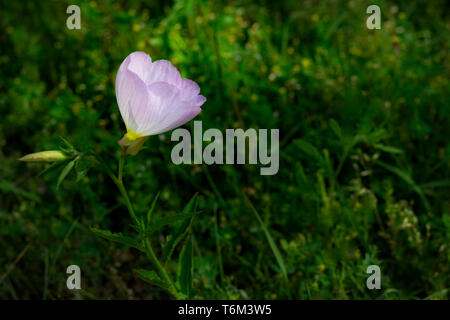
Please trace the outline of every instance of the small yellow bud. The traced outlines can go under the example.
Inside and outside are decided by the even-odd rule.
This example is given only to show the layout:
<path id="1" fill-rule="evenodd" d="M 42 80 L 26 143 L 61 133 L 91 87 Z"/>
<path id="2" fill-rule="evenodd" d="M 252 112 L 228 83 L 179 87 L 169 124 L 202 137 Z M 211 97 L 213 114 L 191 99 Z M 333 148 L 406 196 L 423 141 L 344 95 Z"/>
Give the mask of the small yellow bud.
<path id="1" fill-rule="evenodd" d="M 55 150 L 51 150 L 49 151 L 45 151 L 29 154 L 22 157 L 18 159 L 19 161 L 30 162 L 50 162 L 61 161 L 69 158 L 67 155 L 60 151 Z"/>

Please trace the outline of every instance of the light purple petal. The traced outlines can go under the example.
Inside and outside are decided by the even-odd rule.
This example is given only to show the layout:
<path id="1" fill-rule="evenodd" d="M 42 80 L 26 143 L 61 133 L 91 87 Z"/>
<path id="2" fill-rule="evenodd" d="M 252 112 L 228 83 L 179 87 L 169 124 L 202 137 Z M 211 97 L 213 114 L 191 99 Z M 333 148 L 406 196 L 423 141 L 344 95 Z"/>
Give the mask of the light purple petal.
<path id="1" fill-rule="evenodd" d="M 182 99 L 186 101 L 191 101 L 197 99 L 198 96 L 200 92 L 200 88 L 197 83 L 189 79 L 183 78 L 181 84 L 180 89 L 182 93 Z"/>
<path id="2" fill-rule="evenodd" d="M 132 52 L 125 60 L 129 60 L 128 69 L 138 75 L 141 80 L 145 82 L 146 82 L 146 79 L 150 76 L 152 63 L 151 57 L 147 54 L 143 52 Z"/>
<path id="3" fill-rule="evenodd" d="M 206 102 L 206 98 L 204 96 L 200 95 L 196 96 L 192 99 L 190 100 L 190 104 L 194 106 L 200 107 L 202 105 Z"/>
<path id="4" fill-rule="evenodd" d="M 148 85 L 149 95 L 149 104 L 153 112 L 153 119 L 150 119 L 149 124 L 143 132 L 146 135 L 151 135 L 161 133 L 183 124 L 191 119 L 201 111 L 199 107 L 185 101 L 181 100 L 180 90 L 174 86 L 163 82 L 156 82 L 149 86 Z"/>
<path id="5" fill-rule="evenodd" d="M 190 108 L 186 109 L 179 113 L 173 118 L 178 120 L 175 120 L 173 122 L 167 121 L 168 123 L 167 125 L 159 127 L 157 131 L 152 134 L 157 134 L 165 132 L 171 130 L 188 122 L 198 115 L 201 111 L 202 111 L 200 107 L 193 107 L 195 108 Z"/>
<path id="6" fill-rule="evenodd" d="M 159 60 L 152 63 L 149 69 L 148 75 L 145 79 L 146 85 L 150 85 L 155 82 L 165 82 L 170 84 L 179 88 L 181 87 L 182 79 L 178 70 L 174 67 L 170 61 L 164 60 Z"/>
<path id="7" fill-rule="evenodd" d="M 115 83 L 116 91 L 116 96 L 121 115 L 128 129 L 132 130 L 136 132 L 139 126 L 139 119 L 141 114 L 147 110 L 148 100 L 148 92 L 145 83 L 134 73 L 130 71 L 125 66 L 122 69 L 122 65 L 117 74 Z"/>
<path id="8" fill-rule="evenodd" d="M 173 109 L 180 105 L 180 93 L 177 87 L 165 82 L 155 82 L 150 85 L 147 88 L 149 96 L 148 108 L 149 112 L 140 118 L 140 132 L 145 135 L 152 135 L 161 125 L 171 111 Z"/>
<path id="9" fill-rule="evenodd" d="M 152 63 L 150 56 L 142 52 L 134 52 L 129 55 L 120 66 L 116 79 L 116 94 L 121 114 L 128 129 L 145 136 L 157 134 L 173 129 L 191 120 L 201 111 L 200 107 L 207 99 L 200 94 L 200 87 L 192 80 L 181 78 L 180 73 L 168 60 L 161 60 Z"/>

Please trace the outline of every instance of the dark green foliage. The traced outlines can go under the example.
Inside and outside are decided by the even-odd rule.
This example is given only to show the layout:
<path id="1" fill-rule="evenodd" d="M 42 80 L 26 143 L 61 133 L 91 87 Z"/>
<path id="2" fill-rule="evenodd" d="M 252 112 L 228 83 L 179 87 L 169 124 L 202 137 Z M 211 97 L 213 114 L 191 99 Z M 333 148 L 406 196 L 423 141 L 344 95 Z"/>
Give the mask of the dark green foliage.
<path id="1" fill-rule="evenodd" d="M 160 278 L 154 271 L 150 271 L 141 269 L 137 270 L 135 270 L 135 272 L 138 276 L 138 277 L 152 285 L 163 288 L 167 288 L 169 287 L 168 283 L 160 279 Z"/>
<path id="2" fill-rule="evenodd" d="M 125 236 L 120 233 L 113 233 L 108 230 L 103 230 L 95 228 L 91 228 L 91 231 L 97 235 L 105 239 L 115 242 L 120 243 L 129 247 L 133 247 L 137 249 L 142 251 L 143 249 L 139 242 L 129 237 Z"/>
<path id="3" fill-rule="evenodd" d="M 180 254 L 179 262 L 178 263 L 177 282 L 181 292 L 189 299 L 192 299 L 193 295 L 193 258 L 194 260 L 193 254 L 192 237 L 188 237 L 188 238 Z"/>

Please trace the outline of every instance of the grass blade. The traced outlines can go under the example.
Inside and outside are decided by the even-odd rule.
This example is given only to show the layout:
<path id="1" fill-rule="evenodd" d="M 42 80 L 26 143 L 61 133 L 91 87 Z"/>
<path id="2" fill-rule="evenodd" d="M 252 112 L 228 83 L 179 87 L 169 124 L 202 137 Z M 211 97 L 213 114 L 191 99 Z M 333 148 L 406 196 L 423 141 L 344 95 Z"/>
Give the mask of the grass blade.
<path id="1" fill-rule="evenodd" d="M 178 243 L 184 239 L 188 232 L 192 223 L 193 216 L 185 219 L 179 222 L 175 227 L 172 233 L 169 235 L 167 243 L 164 247 L 163 252 L 164 250 L 164 258 L 165 264 L 169 260 L 174 250 Z M 186 206 L 183 211 L 183 213 L 195 212 L 196 204 L 197 206 L 197 201 L 198 193 L 196 193 L 191 199 Z"/>
<path id="2" fill-rule="evenodd" d="M 60 185 L 73 168 L 77 159 L 73 159 L 75 160 L 70 161 L 64 168 L 61 172 L 61 174 L 59 175 L 56 187 L 56 190 L 59 190 L 59 187 Z"/>
<path id="3" fill-rule="evenodd" d="M 160 192 L 158 192 L 154 198 L 152 202 L 151 206 L 147 214 L 147 228 L 150 225 L 151 219 L 152 216 L 157 202 L 160 194 Z"/>
<path id="4" fill-rule="evenodd" d="M 178 264 L 177 281 L 181 292 L 186 295 L 188 299 L 192 298 L 193 290 L 193 255 L 192 236 L 189 236 L 181 252 Z"/>
<path id="5" fill-rule="evenodd" d="M 285 280 L 287 284 L 288 282 L 287 270 L 282 256 L 271 235 L 269 231 L 265 225 L 259 214 L 245 194 L 243 192 L 243 195 L 247 204 L 248 205 L 260 224 L 263 230 L 267 240 L 270 246 L 278 264 Z"/>

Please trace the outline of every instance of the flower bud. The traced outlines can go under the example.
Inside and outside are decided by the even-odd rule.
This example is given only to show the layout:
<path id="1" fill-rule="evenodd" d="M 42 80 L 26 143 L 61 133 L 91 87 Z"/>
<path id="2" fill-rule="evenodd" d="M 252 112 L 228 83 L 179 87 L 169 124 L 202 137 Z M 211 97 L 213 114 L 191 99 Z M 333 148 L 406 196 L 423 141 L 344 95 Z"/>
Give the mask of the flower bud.
<path id="1" fill-rule="evenodd" d="M 30 162 L 52 162 L 65 160 L 69 158 L 67 155 L 60 151 L 56 150 L 51 150 L 49 151 L 45 151 L 29 154 L 22 157 L 18 159 L 19 161 Z"/>

